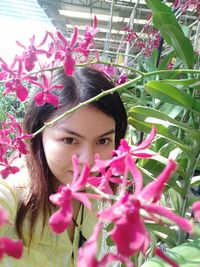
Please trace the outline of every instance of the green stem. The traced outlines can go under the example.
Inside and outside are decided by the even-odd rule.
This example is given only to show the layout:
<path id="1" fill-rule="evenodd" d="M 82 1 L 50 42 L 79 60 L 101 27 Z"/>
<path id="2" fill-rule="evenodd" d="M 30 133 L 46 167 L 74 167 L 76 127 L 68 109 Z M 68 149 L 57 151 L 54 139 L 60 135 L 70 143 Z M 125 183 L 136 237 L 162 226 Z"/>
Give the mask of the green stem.
<path id="1" fill-rule="evenodd" d="M 154 75 L 164 74 L 168 73 L 175 74 L 180 74 L 189 73 L 196 74 L 200 74 L 200 70 L 184 69 L 180 69 L 176 70 L 159 70 L 151 72 L 145 73 L 143 73 L 144 78 L 145 77 L 148 77 Z"/>
<path id="2" fill-rule="evenodd" d="M 126 66 L 119 64 L 110 62 L 102 61 L 95 61 L 91 62 L 87 63 L 89 62 L 81 64 L 79 64 L 75 65 L 78 67 L 82 67 L 99 64 L 114 66 L 116 67 L 123 68 L 135 73 L 139 73 L 138 74 L 143 76 L 144 74 L 144 73 L 138 70 L 136 70 L 131 67 Z"/>
<path id="3" fill-rule="evenodd" d="M 38 134 L 42 132 L 46 127 L 51 126 L 58 121 L 63 118 L 67 115 L 73 112 L 74 112 L 82 107 L 83 107 L 97 100 L 102 97 L 115 92 L 126 87 L 127 85 L 131 85 L 131 84 L 136 82 L 142 79 L 142 76 L 140 76 L 136 78 L 129 81 L 124 84 L 117 86 L 108 90 L 102 92 L 98 95 L 78 105 L 62 114 L 55 119 L 54 119 L 47 123 L 44 123 L 44 126 L 39 129 L 39 130 L 34 133 L 32 137 L 34 137 Z"/>

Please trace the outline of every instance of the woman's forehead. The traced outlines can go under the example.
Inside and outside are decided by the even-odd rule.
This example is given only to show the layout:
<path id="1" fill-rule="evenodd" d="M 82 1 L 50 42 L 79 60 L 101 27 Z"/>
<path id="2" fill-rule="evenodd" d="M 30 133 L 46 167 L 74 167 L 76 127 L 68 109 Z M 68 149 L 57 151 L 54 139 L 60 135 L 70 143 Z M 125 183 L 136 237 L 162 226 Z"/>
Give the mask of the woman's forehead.
<path id="1" fill-rule="evenodd" d="M 91 106 L 86 106 L 72 113 L 61 119 L 56 123 L 54 124 L 53 128 L 57 130 L 58 131 L 71 131 L 79 133 L 80 132 L 85 133 L 83 132 L 88 133 L 89 131 L 93 131 L 94 133 L 101 134 L 102 132 L 102 135 L 107 132 L 113 133 L 115 130 L 115 123 L 114 119 L 95 107 Z"/>

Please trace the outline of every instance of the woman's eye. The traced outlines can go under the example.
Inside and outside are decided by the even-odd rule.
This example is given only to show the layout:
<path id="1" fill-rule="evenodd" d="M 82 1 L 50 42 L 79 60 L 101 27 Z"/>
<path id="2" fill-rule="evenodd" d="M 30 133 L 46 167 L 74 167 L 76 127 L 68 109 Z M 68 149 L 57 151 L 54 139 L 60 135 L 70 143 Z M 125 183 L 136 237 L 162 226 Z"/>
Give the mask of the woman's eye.
<path id="1" fill-rule="evenodd" d="M 103 138 L 99 140 L 98 141 L 97 143 L 101 145 L 107 145 L 110 141 L 111 140 L 107 138 Z"/>
<path id="2" fill-rule="evenodd" d="M 64 138 L 63 141 L 65 144 L 77 144 L 77 140 L 76 139 L 71 137 L 66 137 L 68 138 Z"/>

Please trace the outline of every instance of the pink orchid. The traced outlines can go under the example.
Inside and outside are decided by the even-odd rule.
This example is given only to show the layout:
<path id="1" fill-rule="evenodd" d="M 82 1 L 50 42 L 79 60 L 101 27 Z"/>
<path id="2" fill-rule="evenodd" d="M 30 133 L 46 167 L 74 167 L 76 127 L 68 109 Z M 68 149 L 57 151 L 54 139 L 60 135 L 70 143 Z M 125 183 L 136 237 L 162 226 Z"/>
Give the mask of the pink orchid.
<path id="1" fill-rule="evenodd" d="M 50 217 L 49 222 L 50 226 L 51 226 L 53 231 L 57 233 L 62 233 L 68 226 L 72 221 L 72 217 L 73 211 L 72 202 L 73 198 L 76 199 L 81 202 L 89 209 L 91 209 L 91 204 L 88 198 L 89 197 L 99 198 L 100 197 L 90 194 L 88 194 L 84 192 L 79 191 L 83 190 L 87 182 L 88 177 L 90 172 L 90 168 L 86 162 L 85 164 L 82 171 L 80 175 L 79 176 L 78 165 L 78 158 L 74 155 L 72 158 L 74 169 L 74 175 L 71 184 L 64 185 L 60 186 L 57 193 L 50 196 L 50 201 L 54 204 L 60 206 L 60 209 Z"/>
<path id="2" fill-rule="evenodd" d="M 137 168 L 134 160 L 133 157 L 149 158 L 153 156 L 155 154 L 151 154 L 145 151 L 146 148 L 150 146 L 152 141 L 154 138 L 156 133 L 156 129 L 152 127 L 152 130 L 150 134 L 139 146 L 135 147 L 133 147 L 129 146 L 129 145 L 125 139 L 122 139 L 118 148 L 118 149 L 113 152 L 114 156 L 113 159 L 104 161 L 101 160 L 96 157 L 95 164 L 92 169 L 92 173 L 100 170 L 109 166 L 112 170 L 112 174 L 117 176 L 125 173 L 125 175 L 122 190 L 124 191 L 128 181 L 127 179 L 128 171 L 130 171 L 134 179 L 136 193 L 140 191 L 142 187 L 143 181 L 140 171 Z"/>
<path id="3" fill-rule="evenodd" d="M 93 21 L 93 26 L 91 27 L 87 25 L 86 24 L 84 36 L 82 40 L 80 42 L 78 46 L 81 50 L 85 57 L 88 57 L 90 51 L 89 49 L 92 44 L 95 49 L 96 49 L 96 44 L 95 46 L 94 38 L 99 31 L 100 29 L 97 28 L 97 22 L 98 24 L 97 18 L 95 15 Z"/>
<path id="4" fill-rule="evenodd" d="M 32 36 L 32 38 L 30 38 L 30 44 L 27 48 L 18 41 L 15 42 L 26 51 L 23 52 L 23 53 L 21 58 L 25 65 L 25 69 L 30 72 L 31 71 L 32 71 L 35 66 L 35 62 L 36 63 L 38 59 L 37 55 L 40 54 L 44 54 L 48 57 L 52 56 L 50 55 L 52 54 L 48 52 L 50 51 L 46 51 L 42 49 L 37 49 L 40 47 L 45 44 L 46 41 L 49 34 L 49 32 L 46 32 L 44 37 L 42 41 L 39 45 L 36 46 L 35 43 L 35 35 Z"/>
<path id="5" fill-rule="evenodd" d="M 126 26 L 124 30 L 127 34 L 128 35 L 126 41 L 130 43 L 131 43 L 132 40 L 139 37 L 135 31 L 129 26 Z"/>
<path id="6" fill-rule="evenodd" d="M 103 256 L 104 257 L 100 260 L 96 260 L 97 248 L 97 244 L 98 238 L 102 229 L 102 224 L 98 223 L 95 227 L 92 235 L 89 240 L 87 240 L 84 244 L 79 250 L 77 264 L 78 267 L 89 267 L 87 266 L 94 267 L 104 267 L 108 265 L 114 261 L 120 261 L 124 263 L 128 267 L 133 267 L 133 263 L 127 258 L 120 255 L 116 255 L 112 253 L 109 253 Z"/>
<path id="7" fill-rule="evenodd" d="M 106 172 L 103 168 L 100 172 L 102 174 L 97 177 L 93 176 L 88 178 L 88 183 L 97 188 L 101 191 L 107 194 L 113 195 L 113 190 L 111 188 L 110 183 L 122 184 L 121 183 L 123 182 L 122 178 L 116 177 L 115 178 L 112 174 L 112 170 L 110 169 L 109 168 Z"/>
<path id="8" fill-rule="evenodd" d="M 149 235 L 139 214 L 140 208 L 140 203 L 136 198 L 135 200 L 131 194 L 125 193 L 119 201 L 115 203 L 112 207 L 106 209 L 98 214 L 99 218 L 104 221 L 109 221 L 114 223 L 114 229 L 110 233 L 111 236 L 117 247 L 119 253 L 124 256 L 128 257 L 133 255 L 139 251 L 144 253 L 148 247 L 150 240 Z"/>
<path id="9" fill-rule="evenodd" d="M 27 139 L 32 137 L 32 135 L 27 134 L 23 134 L 21 125 L 18 123 L 14 117 L 8 114 L 7 115 L 10 121 L 4 122 L 1 124 L 0 137 L 0 166 L 2 166 L 0 172 L 1 176 L 5 179 L 10 175 L 8 174 L 13 174 L 17 173 L 20 169 L 18 167 L 10 165 L 12 164 L 12 163 L 16 158 L 21 156 L 21 154 L 27 154 L 28 152 L 26 145 L 23 139 Z M 18 150 L 19 154 L 8 161 L 7 156 L 7 154 L 11 154 L 12 152 Z"/>
<path id="10" fill-rule="evenodd" d="M 13 257 L 17 259 L 21 258 L 23 253 L 23 245 L 22 241 L 18 240 L 12 240 L 6 237 L 0 237 L 0 261 L 4 255 L 5 254 L 9 256 Z"/>
<path id="11" fill-rule="evenodd" d="M 9 163 L 7 159 L 3 159 L 3 160 L 4 161 L 0 162 L 0 166 L 3 166 L 3 169 L 0 170 L 0 173 L 3 179 L 6 179 L 10 174 L 14 174 L 20 171 L 20 169 L 19 168 L 15 166 L 11 166 L 13 160 L 12 159 Z"/>
<path id="12" fill-rule="evenodd" d="M 173 267 L 180 267 L 179 264 L 178 265 L 175 261 L 170 258 L 165 254 L 164 253 L 161 249 L 157 248 L 155 250 L 155 255 L 159 257 L 169 264 Z"/>
<path id="13" fill-rule="evenodd" d="M 96 176 L 92 176 L 88 178 L 88 184 L 89 184 L 97 188 L 101 191 L 107 194 L 112 195 L 113 195 L 113 191 L 110 184 L 112 183 L 115 184 L 122 184 L 123 182 L 123 178 L 119 177 L 116 177 L 112 175 L 112 169 L 110 168 L 107 170 L 103 169 L 100 170 L 100 173 L 102 173 L 95 177 Z M 127 184 L 133 184 L 133 182 L 132 181 L 128 181 Z M 100 156 L 96 155 L 96 160 L 98 156 L 99 157 Z"/>
<path id="14" fill-rule="evenodd" d="M 63 61 L 63 65 L 65 73 L 69 76 L 73 75 L 73 74 L 75 70 L 75 64 L 76 64 L 75 60 L 72 55 L 72 53 L 77 51 L 78 52 L 75 46 L 77 42 L 78 36 L 78 28 L 76 27 L 74 27 L 74 31 L 71 39 L 69 43 L 64 36 L 59 32 L 57 32 L 57 35 L 59 39 L 62 43 L 58 43 L 57 41 L 57 51 L 55 54 L 55 59 Z"/>
<path id="15" fill-rule="evenodd" d="M 118 83 L 116 84 L 120 84 L 119 85 L 124 83 L 127 82 L 128 79 L 127 74 L 123 72 L 119 77 L 116 82 Z"/>
<path id="16" fill-rule="evenodd" d="M 115 75 L 116 69 L 116 67 L 111 65 L 104 65 L 106 66 L 102 66 L 102 68 L 101 68 L 104 73 L 111 78 Z"/>
<path id="17" fill-rule="evenodd" d="M 8 114 L 7 115 L 10 120 L 10 121 L 6 123 L 7 128 L 9 126 L 10 126 L 10 130 L 9 128 L 10 133 L 12 136 L 11 140 L 11 144 L 13 148 L 14 149 L 19 151 L 19 156 L 21 156 L 21 154 L 27 154 L 28 152 L 26 143 L 22 140 L 28 139 L 32 137 L 32 134 L 24 134 L 22 128 L 22 127 L 19 122 L 18 123 L 15 117 Z"/>
<path id="18" fill-rule="evenodd" d="M 52 75 L 49 79 L 45 74 L 42 74 L 42 78 L 43 84 L 35 81 L 29 81 L 33 84 L 37 86 L 42 89 L 42 92 L 39 92 L 35 94 L 35 98 L 34 99 L 37 106 L 41 106 L 45 104 L 45 103 L 49 103 L 55 106 L 56 107 L 58 107 L 58 103 L 59 104 L 57 96 L 53 95 L 50 91 L 54 90 L 55 89 L 62 89 L 65 87 L 62 85 L 51 85 L 52 77 Z"/>
<path id="19" fill-rule="evenodd" d="M 9 68 L 7 64 L 1 57 L 0 59 L 2 70 L 3 70 L 0 76 L 0 80 L 4 81 L 5 83 L 5 90 L 3 91 L 3 95 L 7 95 L 7 94 L 15 92 L 18 99 L 22 102 L 26 100 L 28 96 L 28 91 L 26 87 L 22 84 L 22 81 L 25 81 L 36 80 L 37 78 L 23 73 L 23 68 L 22 61 L 20 57 L 16 56 L 13 62 Z M 16 70 L 15 67 L 18 62 L 18 67 Z"/>
<path id="20" fill-rule="evenodd" d="M 164 207 L 160 206 L 156 204 L 160 199 L 161 195 L 165 185 L 169 179 L 171 174 L 176 168 L 176 164 L 170 159 L 168 163 L 163 171 L 157 178 L 157 179 L 149 184 L 143 189 L 139 189 L 141 185 L 140 181 L 136 180 L 135 185 L 135 190 L 134 194 L 129 194 L 125 192 L 117 202 L 111 207 L 99 213 L 98 216 L 101 220 L 113 222 L 115 226 L 114 227 L 110 234 L 117 247 L 119 253 L 125 256 L 131 256 L 140 251 L 143 253 L 145 253 L 148 247 L 150 241 L 148 233 L 144 225 L 145 218 L 140 217 L 140 210 L 144 210 L 149 216 L 148 220 L 158 221 L 158 216 L 165 217 L 174 222 L 186 232 L 191 233 L 192 231 L 192 227 L 191 223 L 187 220 L 177 215 L 168 209 Z M 139 181 L 139 187 L 137 184 Z"/>

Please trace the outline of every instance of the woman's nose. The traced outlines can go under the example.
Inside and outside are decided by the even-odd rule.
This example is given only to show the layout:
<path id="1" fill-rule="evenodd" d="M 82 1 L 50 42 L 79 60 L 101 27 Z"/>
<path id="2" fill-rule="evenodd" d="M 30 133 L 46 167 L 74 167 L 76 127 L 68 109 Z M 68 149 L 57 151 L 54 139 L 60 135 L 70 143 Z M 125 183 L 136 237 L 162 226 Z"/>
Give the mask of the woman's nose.
<path id="1" fill-rule="evenodd" d="M 86 162 L 88 163 L 91 168 L 94 164 L 94 157 L 95 153 L 92 147 L 88 146 L 89 147 L 85 147 L 79 152 L 78 159 L 80 165 L 81 163 L 81 165 L 85 163 Z"/>

